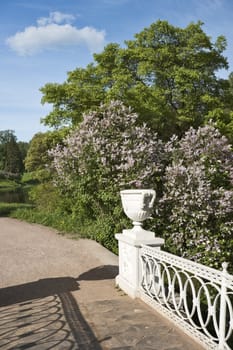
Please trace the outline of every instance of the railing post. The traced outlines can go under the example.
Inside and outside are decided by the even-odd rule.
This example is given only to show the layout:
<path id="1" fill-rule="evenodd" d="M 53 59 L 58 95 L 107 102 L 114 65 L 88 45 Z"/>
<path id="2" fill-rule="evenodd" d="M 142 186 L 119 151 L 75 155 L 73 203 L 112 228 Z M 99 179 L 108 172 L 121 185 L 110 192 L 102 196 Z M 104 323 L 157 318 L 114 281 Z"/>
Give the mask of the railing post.
<path id="1" fill-rule="evenodd" d="M 139 297 L 140 295 L 141 272 L 140 251 L 142 245 L 145 244 L 153 246 L 159 248 L 164 244 L 164 240 L 162 238 L 154 237 L 154 233 L 150 235 L 150 232 L 145 233 L 145 235 L 141 234 L 133 236 L 130 230 L 124 230 L 122 234 L 116 234 L 115 236 L 118 241 L 119 253 L 119 273 L 116 279 L 116 285 L 120 287 L 123 291 L 133 298 Z"/>
<path id="2" fill-rule="evenodd" d="M 228 263 L 224 262 L 222 265 L 223 270 L 222 271 L 222 281 L 221 285 L 220 304 L 219 324 L 219 343 L 218 348 L 219 350 L 223 350 L 225 349 L 224 344 L 225 344 L 226 328 L 226 297 L 227 293 L 226 278 L 228 273 L 227 271 Z"/>

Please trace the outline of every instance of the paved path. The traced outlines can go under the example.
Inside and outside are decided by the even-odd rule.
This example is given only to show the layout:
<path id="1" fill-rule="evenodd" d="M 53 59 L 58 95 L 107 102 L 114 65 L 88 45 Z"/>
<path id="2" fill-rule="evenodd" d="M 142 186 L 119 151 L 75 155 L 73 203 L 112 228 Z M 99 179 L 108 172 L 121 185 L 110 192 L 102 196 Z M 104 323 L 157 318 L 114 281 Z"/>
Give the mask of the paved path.
<path id="1" fill-rule="evenodd" d="M 38 225 L 30 224 L 7 218 L 0 218 L 0 349 L 4 350 L 17 349 L 21 350 L 25 349 L 42 350 L 46 349 L 102 350 L 197 350 L 201 348 L 142 302 L 138 300 L 132 300 L 121 291 L 114 287 L 114 279 L 118 271 L 118 261 L 117 257 L 95 242 L 87 240 L 73 240 L 60 235 L 54 230 Z"/>

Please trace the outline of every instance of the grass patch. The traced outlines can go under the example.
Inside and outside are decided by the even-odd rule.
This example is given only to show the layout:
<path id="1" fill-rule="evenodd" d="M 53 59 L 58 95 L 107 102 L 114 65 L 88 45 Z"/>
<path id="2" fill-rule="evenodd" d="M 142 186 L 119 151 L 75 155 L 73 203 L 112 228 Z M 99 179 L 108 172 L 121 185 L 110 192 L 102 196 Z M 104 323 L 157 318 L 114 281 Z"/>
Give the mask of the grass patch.
<path id="1" fill-rule="evenodd" d="M 106 220 L 100 219 L 96 221 L 79 222 L 78 218 L 72 216 L 66 213 L 42 211 L 35 208 L 26 207 L 28 208 L 20 208 L 12 212 L 11 212 L 10 216 L 14 218 L 32 223 L 42 224 L 42 225 L 54 228 L 62 234 L 68 234 L 72 236 L 72 238 L 86 238 L 91 239 L 96 241 L 114 253 L 118 255 L 118 245 L 113 233 L 113 223 L 110 219 Z"/>
<path id="2" fill-rule="evenodd" d="M 25 207 L 19 208 L 11 213 L 11 217 L 26 221 L 28 222 L 41 224 L 50 227 L 54 228 L 58 230 L 62 233 L 72 233 L 78 236 L 80 236 L 76 233 L 78 232 L 77 222 L 75 222 L 71 218 L 71 217 L 63 213 L 53 212 L 39 211 L 39 210 L 29 206 L 30 207 Z"/>
<path id="3" fill-rule="evenodd" d="M 10 203 L 0 202 L 0 216 L 7 216 L 11 214 L 13 212 L 19 209 L 33 208 L 31 204 L 19 203 Z"/>
<path id="4" fill-rule="evenodd" d="M 16 182 L 11 180 L 3 179 L 4 180 L 0 180 L 0 192 L 10 191 L 14 191 L 20 188 L 21 186 L 20 184 Z"/>

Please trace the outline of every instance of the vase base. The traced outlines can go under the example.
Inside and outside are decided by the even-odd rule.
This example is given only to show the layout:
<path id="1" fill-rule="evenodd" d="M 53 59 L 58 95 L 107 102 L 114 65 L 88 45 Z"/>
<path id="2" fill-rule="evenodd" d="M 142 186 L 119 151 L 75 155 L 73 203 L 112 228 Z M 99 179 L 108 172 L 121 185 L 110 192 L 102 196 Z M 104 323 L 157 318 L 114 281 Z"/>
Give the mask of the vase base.
<path id="1" fill-rule="evenodd" d="M 144 229 L 141 227 L 135 227 L 131 229 L 124 229 L 123 231 L 123 235 L 130 237 L 136 240 L 144 240 L 142 241 L 150 240 L 155 238 L 155 233 L 151 231 L 148 231 Z"/>

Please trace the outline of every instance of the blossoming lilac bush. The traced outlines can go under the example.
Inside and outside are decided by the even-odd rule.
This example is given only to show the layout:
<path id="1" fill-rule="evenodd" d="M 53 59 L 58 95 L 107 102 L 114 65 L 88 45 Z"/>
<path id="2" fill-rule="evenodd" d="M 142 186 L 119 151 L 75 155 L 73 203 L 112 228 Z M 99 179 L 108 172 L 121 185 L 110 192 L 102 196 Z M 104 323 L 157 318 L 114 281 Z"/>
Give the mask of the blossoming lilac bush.
<path id="1" fill-rule="evenodd" d="M 106 231 L 105 237 L 101 237 L 101 243 L 107 244 L 108 239 L 112 240 L 113 234 L 124 227 L 127 221 L 121 207 L 119 191 L 126 188 L 147 187 L 157 187 L 163 167 L 164 145 L 146 125 L 137 126 L 137 116 L 130 108 L 126 107 L 118 100 L 102 106 L 96 112 L 90 112 L 84 116 L 83 122 L 66 139 L 64 147 L 59 146 L 50 152 L 53 159 L 53 166 L 56 172 L 56 182 L 65 199 L 69 201 L 71 214 L 80 221 L 80 229 L 82 230 L 89 225 L 89 231 L 98 230 L 97 235 L 103 235 L 103 231 Z M 107 235 L 106 242 L 103 241 Z"/>
<path id="2" fill-rule="evenodd" d="M 166 169 L 164 183 L 164 194 L 160 201 L 160 218 L 167 248 L 174 253 L 217 268 L 221 267 L 221 262 L 228 261 L 232 263 L 233 259 L 233 153 L 231 147 L 226 138 L 222 136 L 216 128 L 212 125 L 207 125 L 196 130 L 192 128 L 188 131 L 180 141 L 174 136 L 166 146 L 166 150 L 171 158 L 171 162 Z"/>
<path id="3" fill-rule="evenodd" d="M 123 213 L 120 201 L 119 191 L 126 188 L 147 187 L 156 189 L 158 201 L 155 205 L 155 213 L 154 228 L 155 232 L 164 236 L 167 249 L 174 253 L 214 267 L 219 268 L 222 261 L 233 261 L 233 152 L 226 138 L 221 135 L 214 125 L 209 124 L 196 130 L 192 128 L 180 140 L 174 135 L 165 146 L 146 125 L 138 126 L 137 121 L 138 116 L 120 102 L 116 101 L 100 107 L 97 111 L 86 114 L 81 124 L 66 139 L 62 146 L 58 146 L 50 152 L 55 173 L 55 182 L 62 196 L 63 208 L 72 221 L 77 221 L 80 232 L 98 241 L 110 249 L 116 252 L 117 248 L 113 233 L 121 231 L 127 224 L 127 219 Z"/>

